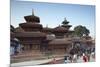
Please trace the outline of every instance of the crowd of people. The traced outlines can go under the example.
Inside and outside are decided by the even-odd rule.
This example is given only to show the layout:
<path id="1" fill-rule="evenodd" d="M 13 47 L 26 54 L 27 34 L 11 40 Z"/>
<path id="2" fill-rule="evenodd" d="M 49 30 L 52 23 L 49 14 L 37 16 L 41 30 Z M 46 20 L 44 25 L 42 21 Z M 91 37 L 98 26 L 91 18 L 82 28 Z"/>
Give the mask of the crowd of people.
<path id="1" fill-rule="evenodd" d="M 76 54 L 72 55 L 68 55 L 64 56 L 63 60 L 62 58 L 63 62 L 64 63 L 75 63 L 80 62 L 77 60 L 81 60 L 81 62 L 90 62 L 91 58 L 95 59 L 95 52 L 90 52 L 92 53 L 84 53 L 81 55 Z M 53 57 L 53 64 L 56 64 L 57 62 L 56 57 Z"/>
<path id="2" fill-rule="evenodd" d="M 72 56 L 64 56 L 64 63 L 77 63 L 78 58 L 79 59 L 83 62 L 90 62 L 91 59 L 90 58 L 91 56 L 94 60 L 95 58 L 95 53 L 93 52 L 90 54 L 82 53 L 84 54 L 80 56 L 76 54 L 75 54 Z M 80 59 L 81 58 L 83 59 Z"/>

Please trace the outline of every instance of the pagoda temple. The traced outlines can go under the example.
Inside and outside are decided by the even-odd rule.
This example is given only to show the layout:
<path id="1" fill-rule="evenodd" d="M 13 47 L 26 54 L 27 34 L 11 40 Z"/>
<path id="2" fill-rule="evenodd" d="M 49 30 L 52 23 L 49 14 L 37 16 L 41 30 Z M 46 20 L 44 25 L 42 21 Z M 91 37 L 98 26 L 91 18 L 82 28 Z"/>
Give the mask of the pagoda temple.
<path id="1" fill-rule="evenodd" d="M 34 12 L 32 12 L 32 15 L 24 16 L 24 18 L 26 21 L 26 23 L 20 23 L 19 25 L 19 29 L 20 27 L 23 31 L 24 32 L 20 31 L 15 33 L 15 37 L 19 39 L 21 44 L 24 46 L 24 50 L 36 50 L 40 49 L 40 46 L 44 39 L 45 41 L 46 37 L 46 34 L 40 31 L 43 29 L 43 28 L 41 24 L 40 23 L 40 18 L 34 15 Z"/>
<path id="2" fill-rule="evenodd" d="M 89 40 L 87 41 L 88 40 L 86 39 L 90 37 L 85 38 L 84 36 L 82 39 L 73 37 L 73 32 L 75 31 L 69 29 L 73 26 L 71 25 L 69 25 L 69 21 L 67 21 L 65 17 L 64 21 L 62 21 L 62 24 L 54 28 L 50 28 L 47 26 L 48 27 L 43 27 L 41 23 L 40 25 L 40 18 L 34 14 L 33 10 L 32 13 L 32 15 L 24 16 L 24 18 L 26 22 L 25 23 L 21 23 L 20 22 L 19 27 L 15 28 L 11 26 L 11 42 L 14 38 L 18 39 L 18 44 L 19 42 L 22 47 L 23 45 L 22 50 L 23 48 L 23 54 L 25 54 L 26 53 L 29 57 L 29 55 L 32 56 L 37 55 L 35 56 L 39 57 L 41 56 L 37 54 L 41 54 L 43 57 L 42 53 L 47 53 L 49 52 L 53 54 L 63 55 L 64 54 L 70 53 L 70 51 L 73 47 L 73 43 L 75 43 L 74 46 L 77 43 L 82 43 L 86 44 L 87 43 L 91 44 L 91 40 L 90 42 L 91 39 L 87 39 Z M 33 53 L 30 53 L 31 52 Z"/>

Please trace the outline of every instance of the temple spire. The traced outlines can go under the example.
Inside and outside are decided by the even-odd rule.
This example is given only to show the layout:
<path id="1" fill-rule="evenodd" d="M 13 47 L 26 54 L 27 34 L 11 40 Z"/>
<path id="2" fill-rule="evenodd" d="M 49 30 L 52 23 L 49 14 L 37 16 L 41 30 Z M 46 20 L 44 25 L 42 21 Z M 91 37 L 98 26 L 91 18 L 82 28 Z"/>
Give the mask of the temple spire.
<path id="1" fill-rule="evenodd" d="M 48 24 L 46 24 L 46 28 L 48 28 Z"/>
<path id="2" fill-rule="evenodd" d="M 34 9 L 32 9 L 32 15 L 34 15 Z"/>
<path id="3" fill-rule="evenodd" d="M 61 23 L 64 25 L 69 23 L 70 22 L 66 20 L 66 17 L 65 17 L 63 22 Z"/>
<path id="4" fill-rule="evenodd" d="M 64 20 L 67 21 L 65 16 Z"/>
<path id="5" fill-rule="evenodd" d="M 36 23 L 40 23 L 40 18 L 37 16 L 35 16 L 34 11 L 32 8 L 32 15 L 24 16 L 25 20 L 28 22 Z"/>

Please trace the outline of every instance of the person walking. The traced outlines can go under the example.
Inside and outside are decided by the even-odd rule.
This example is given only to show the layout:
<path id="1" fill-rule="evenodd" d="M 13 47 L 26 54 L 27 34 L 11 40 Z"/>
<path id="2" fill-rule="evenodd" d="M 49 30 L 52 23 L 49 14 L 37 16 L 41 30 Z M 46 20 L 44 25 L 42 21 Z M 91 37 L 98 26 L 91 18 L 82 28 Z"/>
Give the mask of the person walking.
<path id="1" fill-rule="evenodd" d="M 88 60 L 87 56 L 83 53 L 83 61 L 85 62 L 89 61 Z"/>
<path id="2" fill-rule="evenodd" d="M 87 54 L 88 63 L 90 60 L 90 54 Z"/>
<path id="3" fill-rule="evenodd" d="M 67 56 L 65 56 L 64 59 L 64 63 L 67 63 Z"/>
<path id="4" fill-rule="evenodd" d="M 73 57 L 73 62 L 76 63 L 77 61 L 77 55 L 75 53 Z"/>
<path id="5" fill-rule="evenodd" d="M 56 60 L 54 56 L 53 59 L 53 64 L 56 64 Z"/>
<path id="6" fill-rule="evenodd" d="M 69 57 L 70 62 L 72 62 L 72 56 Z"/>
<path id="7" fill-rule="evenodd" d="M 64 59 L 64 63 L 70 63 L 69 56 L 65 56 Z"/>

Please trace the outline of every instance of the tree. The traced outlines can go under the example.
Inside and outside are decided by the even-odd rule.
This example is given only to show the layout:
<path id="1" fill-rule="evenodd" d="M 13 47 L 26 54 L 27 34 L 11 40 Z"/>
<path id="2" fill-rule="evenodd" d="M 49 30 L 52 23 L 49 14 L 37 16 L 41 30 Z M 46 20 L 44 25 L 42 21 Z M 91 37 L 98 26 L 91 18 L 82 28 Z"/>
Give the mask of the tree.
<path id="1" fill-rule="evenodd" d="M 90 31 L 84 26 L 80 25 L 78 27 L 77 25 L 74 29 L 75 33 L 74 31 L 75 35 L 76 35 L 80 37 L 84 35 L 86 36 L 89 35 Z"/>
<path id="2" fill-rule="evenodd" d="M 83 30 L 84 33 L 82 33 L 86 36 L 88 36 L 90 32 L 84 25 Z"/>

